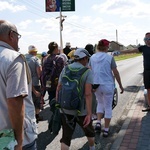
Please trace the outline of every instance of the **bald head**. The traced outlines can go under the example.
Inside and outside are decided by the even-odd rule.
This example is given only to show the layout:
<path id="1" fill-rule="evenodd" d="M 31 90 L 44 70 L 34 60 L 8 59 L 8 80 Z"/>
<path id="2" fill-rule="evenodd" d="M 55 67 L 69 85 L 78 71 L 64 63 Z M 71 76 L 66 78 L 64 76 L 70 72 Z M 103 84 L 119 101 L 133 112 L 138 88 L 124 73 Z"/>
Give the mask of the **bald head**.
<path id="1" fill-rule="evenodd" d="M 17 31 L 17 30 L 16 26 L 7 21 L 3 20 L 0 20 L 0 40 L 2 37 L 2 39 L 7 37 L 7 36 L 11 30 Z"/>
<path id="2" fill-rule="evenodd" d="M 8 44 L 17 51 L 18 51 L 18 36 L 17 29 L 15 25 L 5 20 L 0 20 L 0 41 L 2 41 Z"/>

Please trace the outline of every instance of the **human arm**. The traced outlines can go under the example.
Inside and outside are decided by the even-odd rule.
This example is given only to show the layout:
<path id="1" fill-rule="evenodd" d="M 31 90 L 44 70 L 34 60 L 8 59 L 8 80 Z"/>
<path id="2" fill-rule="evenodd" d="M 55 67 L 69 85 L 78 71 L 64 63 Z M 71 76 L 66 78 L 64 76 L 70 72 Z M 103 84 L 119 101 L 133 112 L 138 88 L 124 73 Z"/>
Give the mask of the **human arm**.
<path id="1" fill-rule="evenodd" d="M 23 128 L 24 122 L 24 110 L 25 112 L 24 100 L 23 100 L 28 94 L 28 80 L 26 70 L 26 66 L 22 58 L 23 57 L 17 57 L 9 67 L 7 71 L 6 90 L 6 95 L 7 99 L 8 113 L 12 128 L 14 131 L 15 139 L 16 139 L 18 144 L 15 148 L 15 150 L 21 150 L 22 148 L 23 143 L 24 127 Z"/>
<path id="2" fill-rule="evenodd" d="M 121 95 L 124 91 L 124 89 L 122 85 L 120 75 L 117 69 L 118 68 L 113 68 L 112 70 L 115 78 L 117 81 L 121 90 L 120 94 L 121 92 Z"/>
<path id="3" fill-rule="evenodd" d="M 36 62 L 35 60 L 36 66 L 36 71 L 39 79 L 40 77 L 42 72 L 42 68 L 40 59 L 36 57 Z"/>
<path id="4" fill-rule="evenodd" d="M 58 101 L 58 96 L 59 90 L 60 90 L 62 85 L 61 84 L 60 82 L 59 82 L 56 89 L 56 101 Z"/>
<path id="5" fill-rule="evenodd" d="M 24 108 L 23 97 L 21 96 L 17 96 L 19 97 L 9 98 L 7 99 L 8 109 L 10 119 L 12 126 L 13 129 L 15 134 L 15 138 L 17 142 L 17 147 L 16 145 L 15 150 L 21 150 L 22 148 L 23 139 L 24 131 L 23 133 L 24 127 L 23 129 L 24 115 Z"/>
<path id="6" fill-rule="evenodd" d="M 84 127 L 84 128 L 88 126 L 88 125 L 91 121 L 92 111 L 92 85 L 90 83 L 86 83 L 85 86 L 85 98 L 86 104 L 87 114 L 85 118 L 83 123 Z"/>
<path id="7" fill-rule="evenodd" d="M 38 77 L 39 78 L 40 78 L 42 71 L 42 66 L 38 66 L 36 69 Z"/>
<path id="8" fill-rule="evenodd" d="M 60 88 L 61 90 L 62 83 L 61 85 L 62 75 L 64 71 L 64 68 L 60 74 L 57 87 L 56 90 L 56 101 L 58 101 L 58 95 Z"/>
<path id="9" fill-rule="evenodd" d="M 139 51 L 139 49 L 137 47 L 136 49 L 128 50 L 122 50 L 121 52 L 122 54 L 133 53 L 138 53 Z"/>

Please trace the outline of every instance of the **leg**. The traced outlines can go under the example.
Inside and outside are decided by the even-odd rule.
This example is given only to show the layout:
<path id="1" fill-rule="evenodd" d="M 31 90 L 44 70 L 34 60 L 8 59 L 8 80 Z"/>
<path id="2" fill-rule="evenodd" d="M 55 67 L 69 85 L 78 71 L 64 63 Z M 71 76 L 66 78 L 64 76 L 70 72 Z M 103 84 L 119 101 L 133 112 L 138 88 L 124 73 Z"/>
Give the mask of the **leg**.
<path id="1" fill-rule="evenodd" d="M 55 98 L 56 94 L 56 90 L 52 91 L 50 91 L 48 90 L 49 99 L 49 103 L 50 105 L 50 101 L 54 98 Z"/>
<path id="2" fill-rule="evenodd" d="M 95 134 L 94 129 L 92 124 L 92 120 L 90 123 L 86 128 L 83 127 L 83 123 L 85 118 L 85 116 L 79 116 L 79 118 L 78 116 L 79 120 L 77 120 L 77 122 L 83 130 L 85 134 L 86 138 L 87 137 L 90 149 L 91 150 L 95 150 L 95 145 L 94 147 L 95 141 Z"/>
<path id="3" fill-rule="evenodd" d="M 37 122 L 38 124 L 38 122 L 43 120 L 43 117 L 40 117 L 39 115 L 41 108 L 41 95 L 40 97 L 36 97 L 36 96 L 32 91 L 32 96 L 35 108 L 36 117 L 35 115 Z M 35 90 L 39 92 L 41 92 L 41 90 L 40 86 L 34 86 Z"/>
<path id="4" fill-rule="evenodd" d="M 65 143 L 61 143 L 61 150 L 69 150 L 69 145 L 68 147 Z"/>
<path id="5" fill-rule="evenodd" d="M 149 107 L 150 105 L 150 88 L 148 89 L 147 90 L 148 102 Z"/>
<path id="6" fill-rule="evenodd" d="M 92 93 L 92 120 L 97 120 L 96 110 L 97 104 L 96 97 L 94 93 Z"/>
<path id="7" fill-rule="evenodd" d="M 146 109 L 142 110 L 144 112 L 150 111 L 150 89 L 147 89 L 147 96 L 146 94 L 147 98 L 147 105 L 148 105 Z"/>
<path id="8" fill-rule="evenodd" d="M 147 89 L 148 105 L 148 108 L 144 110 L 141 111 L 150 111 L 150 77 L 149 79 L 150 75 L 150 71 L 148 70 L 144 70 L 143 75 L 144 83 L 145 89 Z"/>
<path id="9" fill-rule="evenodd" d="M 95 144 L 94 146 L 95 142 L 95 138 L 93 137 L 87 137 L 90 149 L 91 150 L 95 150 Z"/>
<path id="10" fill-rule="evenodd" d="M 103 99 L 104 101 L 103 96 L 103 94 L 101 90 L 101 86 L 99 86 L 96 91 L 95 94 L 97 102 L 97 122 L 95 127 L 95 131 L 97 132 L 101 132 L 101 120 L 104 116 L 104 104 Z"/>
<path id="11" fill-rule="evenodd" d="M 103 127 L 108 128 L 109 128 L 110 123 L 111 119 L 112 118 L 105 118 L 105 126 Z"/>
<path id="12" fill-rule="evenodd" d="M 64 114 L 61 113 L 62 128 L 62 137 L 60 141 L 61 143 L 61 150 L 68 150 L 71 143 L 72 136 L 76 125 L 76 124 L 75 120 L 74 123 L 72 127 L 74 128 L 72 129 L 70 128 L 66 122 L 66 118 L 65 118 Z M 67 115 L 65 114 L 69 121 L 70 120 L 75 116 L 69 115 Z"/>
<path id="13" fill-rule="evenodd" d="M 105 114 L 105 118 L 104 116 L 105 120 L 105 123 L 103 136 L 106 137 L 108 136 L 109 127 L 112 115 L 112 104 L 114 92 L 114 86 L 112 85 L 106 85 L 104 88 L 104 102 Z"/>

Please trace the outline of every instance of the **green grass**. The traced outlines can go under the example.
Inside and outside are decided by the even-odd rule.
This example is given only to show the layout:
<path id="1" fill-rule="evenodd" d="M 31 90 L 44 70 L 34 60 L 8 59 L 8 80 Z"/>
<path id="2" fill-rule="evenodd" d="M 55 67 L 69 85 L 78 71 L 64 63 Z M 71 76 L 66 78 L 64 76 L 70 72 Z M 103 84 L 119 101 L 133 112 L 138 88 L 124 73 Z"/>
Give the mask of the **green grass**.
<path id="1" fill-rule="evenodd" d="M 117 61 L 124 60 L 129 58 L 133 58 L 139 56 L 141 56 L 141 53 L 131 53 L 127 54 L 123 54 L 116 56 L 114 56 L 114 59 Z M 41 54 L 37 54 L 37 58 L 38 56 L 41 60 Z"/>
<path id="2" fill-rule="evenodd" d="M 141 56 L 141 53 L 131 53 L 129 54 L 123 54 L 116 56 L 114 56 L 114 59 L 117 61 L 123 60 L 136 57 L 139 56 Z"/>
<path id="3" fill-rule="evenodd" d="M 42 59 L 41 54 L 37 54 L 37 57 L 41 59 L 41 57 Z"/>

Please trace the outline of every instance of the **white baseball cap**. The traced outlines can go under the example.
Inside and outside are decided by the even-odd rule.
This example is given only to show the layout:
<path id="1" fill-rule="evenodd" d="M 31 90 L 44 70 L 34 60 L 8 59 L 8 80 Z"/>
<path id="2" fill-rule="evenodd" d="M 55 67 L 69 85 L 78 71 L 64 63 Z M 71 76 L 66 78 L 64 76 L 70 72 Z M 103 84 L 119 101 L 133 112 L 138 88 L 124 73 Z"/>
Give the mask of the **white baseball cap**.
<path id="1" fill-rule="evenodd" d="M 91 56 L 87 50 L 83 48 L 78 48 L 74 53 L 74 57 L 76 60 L 86 57 L 86 56 L 89 57 Z"/>
<path id="2" fill-rule="evenodd" d="M 70 42 L 68 42 L 67 41 L 66 46 L 71 46 Z"/>
<path id="3" fill-rule="evenodd" d="M 38 51 L 36 47 L 34 45 L 30 45 L 28 48 L 28 52 L 30 53 L 33 52 L 37 52 Z"/>

